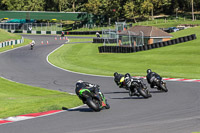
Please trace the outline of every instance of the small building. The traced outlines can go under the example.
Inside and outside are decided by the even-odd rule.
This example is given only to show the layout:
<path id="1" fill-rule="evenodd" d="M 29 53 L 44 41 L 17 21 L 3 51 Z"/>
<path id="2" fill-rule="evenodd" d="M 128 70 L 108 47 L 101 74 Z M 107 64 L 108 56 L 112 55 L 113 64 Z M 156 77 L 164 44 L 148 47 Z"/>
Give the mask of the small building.
<path id="1" fill-rule="evenodd" d="M 136 46 L 147 45 L 152 44 L 158 42 L 166 41 L 170 40 L 171 37 L 172 39 L 172 35 L 156 27 L 150 26 L 135 26 L 123 31 L 122 31 L 118 33 L 119 37 L 118 38 L 118 42 L 120 46 L 123 45 L 132 46 L 130 47 Z"/>

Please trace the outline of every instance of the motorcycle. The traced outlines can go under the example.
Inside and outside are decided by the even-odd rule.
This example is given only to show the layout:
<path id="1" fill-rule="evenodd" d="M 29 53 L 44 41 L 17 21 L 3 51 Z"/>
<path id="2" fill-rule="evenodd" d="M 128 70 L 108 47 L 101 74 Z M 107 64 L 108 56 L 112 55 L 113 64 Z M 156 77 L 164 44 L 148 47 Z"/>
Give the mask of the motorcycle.
<path id="1" fill-rule="evenodd" d="M 129 94 L 130 96 L 134 96 L 135 95 L 139 97 L 140 96 L 145 97 L 143 98 L 148 98 L 152 97 L 152 96 L 148 90 L 146 84 L 143 83 L 143 79 L 133 79 L 131 82 L 131 84 L 129 90 Z"/>
<path id="2" fill-rule="evenodd" d="M 65 35 L 63 31 L 61 34 L 61 37 L 65 37 L 63 36 Z"/>
<path id="3" fill-rule="evenodd" d="M 33 50 L 34 44 L 31 44 L 30 47 L 31 50 Z"/>
<path id="4" fill-rule="evenodd" d="M 99 94 L 98 95 L 91 92 L 87 89 L 81 89 L 79 92 L 79 96 L 80 96 L 83 102 L 84 103 L 88 105 L 88 107 L 89 107 L 96 112 L 98 112 L 105 108 L 105 109 L 109 109 L 110 107 L 110 106 L 107 102 L 106 98 L 104 97 L 103 93 L 99 92 Z"/>
<path id="5" fill-rule="evenodd" d="M 153 83 L 154 84 L 156 85 L 157 89 L 165 92 L 168 92 L 167 85 L 166 87 L 166 83 L 167 82 L 163 81 L 163 79 L 158 77 L 159 78 L 154 78 Z"/>
<path id="6" fill-rule="evenodd" d="M 148 90 L 146 84 L 144 84 L 143 79 L 139 78 L 132 78 L 130 74 L 128 73 L 124 75 L 120 74 L 119 75 L 116 71 L 114 74 L 114 80 L 117 85 L 121 88 L 123 88 L 129 91 L 129 96 L 144 96 L 142 97 L 147 98 L 152 97 L 152 96 Z"/>

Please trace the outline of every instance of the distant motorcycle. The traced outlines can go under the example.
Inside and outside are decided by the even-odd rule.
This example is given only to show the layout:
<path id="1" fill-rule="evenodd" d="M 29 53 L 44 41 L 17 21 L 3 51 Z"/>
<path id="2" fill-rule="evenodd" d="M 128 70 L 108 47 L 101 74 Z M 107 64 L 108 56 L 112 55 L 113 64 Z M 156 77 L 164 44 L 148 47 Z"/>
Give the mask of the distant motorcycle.
<path id="1" fill-rule="evenodd" d="M 35 42 L 31 42 L 30 47 L 30 48 L 32 51 L 35 44 Z"/>
<path id="2" fill-rule="evenodd" d="M 63 31 L 61 34 L 61 37 L 65 37 L 63 36 L 65 35 Z"/>
<path id="3" fill-rule="evenodd" d="M 104 97 L 103 93 L 99 92 L 99 95 L 95 94 L 91 92 L 87 89 L 82 89 L 79 91 L 79 95 L 81 96 L 83 103 L 87 104 L 88 106 L 89 107 L 96 112 L 98 112 L 105 108 L 105 109 L 109 109 L 110 107 L 110 106 L 107 102 L 106 98 Z"/>

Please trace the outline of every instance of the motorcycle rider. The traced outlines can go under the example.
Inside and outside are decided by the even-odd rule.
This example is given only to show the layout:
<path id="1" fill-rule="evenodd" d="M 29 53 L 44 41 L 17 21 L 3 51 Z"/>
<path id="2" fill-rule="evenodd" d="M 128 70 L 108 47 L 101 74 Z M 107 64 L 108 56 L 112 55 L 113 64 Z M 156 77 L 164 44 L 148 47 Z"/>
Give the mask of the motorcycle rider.
<path id="1" fill-rule="evenodd" d="M 129 73 L 124 74 L 126 75 L 118 74 L 116 71 L 114 74 L 114 80 L 117 85 L 121 88 L 126 88 L 124 89 L 130 90 L 131 86 L 133 82 L 133 81 L 140 82 L 141 82 L 138 78 L 132 77 L 131 76 Z M 133 95 L 139 96 L 139 94 L 134 90 L 136 89 L 131 89 L 131 93 L 130 96 L 135 96 Z"/>
<path id="2" fill-rule="evenodd" d="M 31 48 L 32 50 L 35 44 L 35 41 L 33 40 L 32 39 L 31 46 Z"/>
<path id="3" fill-rule="evenodd" d="M 119 86 L 121 88 L 126 88 L 126 85 L 124 81 L 125 77 L 125 75 L 119 74 L 116 72 L 114 74 L 114 80 L 118 87 Z"/>
<path id="4" fill-rule="evenodd" d="M 87 89 L 91 92 L 98 95 L 99 97 L 100 92 L 101 94 L 99 87 L 99 85 L 93 84 L 87 82 L 81 81 L 83 80 L 78 80 L 76 84 L 76 86 L 75 91 L 78 97 L 82 100 L 82 98 L 79 94 L 79 91 L 83 89 Z"/>
<path id="5" fill-rule="evenodd" d="M 147 81 L 150 85 L 151 88 L 157 88 L 157 87 L 154 82 L 153 82 L 155 78 L 162 80 L 162 77 L 156 73 L 151 71 L 151 69 L 147 69 L 147 73 L 146 77 Z"/>
<path id="6" fill-rule="evenodd" d="M 64 37 L 65 34 L 63 30 L 61 33 L 61 37 Z"/>

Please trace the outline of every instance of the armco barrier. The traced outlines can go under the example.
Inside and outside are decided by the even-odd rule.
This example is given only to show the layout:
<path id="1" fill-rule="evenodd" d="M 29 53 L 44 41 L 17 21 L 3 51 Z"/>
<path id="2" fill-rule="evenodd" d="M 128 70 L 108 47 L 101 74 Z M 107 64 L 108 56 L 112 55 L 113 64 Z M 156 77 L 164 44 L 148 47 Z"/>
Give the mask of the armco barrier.
<path id="1" fill-rule="evenodd" d="M 146 45 L 134 47 L 130 47 L 118 46 L 102 46 L 98 48 L 100 53 L 105 53 L 103 52 L 110 53 L 128 53 L 137 52 L 145 50 L 149 50 L 151 49 L 158 48 L 166 46 L 168 46 L 184 42 L 190 41 L 196 39 L 196 35 L 194 34 L 191 35 L 183 37 L 181 37 L 171 40 L 163 42 L 154 43 L 150 45 Z M 2 45 L 0 46 L 7 45 L 2 43 Z M 98 41 L 100 41 L 99 39 Z"/>

